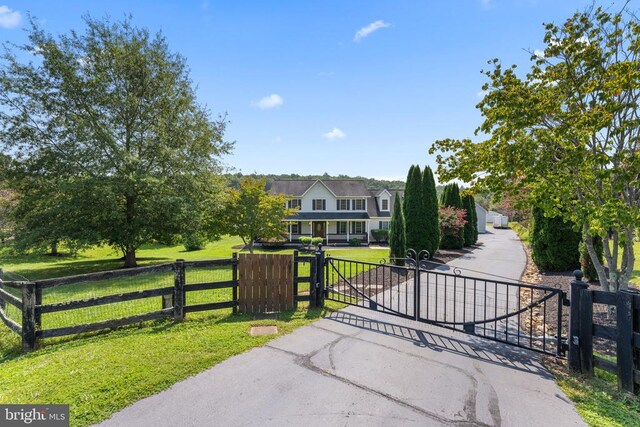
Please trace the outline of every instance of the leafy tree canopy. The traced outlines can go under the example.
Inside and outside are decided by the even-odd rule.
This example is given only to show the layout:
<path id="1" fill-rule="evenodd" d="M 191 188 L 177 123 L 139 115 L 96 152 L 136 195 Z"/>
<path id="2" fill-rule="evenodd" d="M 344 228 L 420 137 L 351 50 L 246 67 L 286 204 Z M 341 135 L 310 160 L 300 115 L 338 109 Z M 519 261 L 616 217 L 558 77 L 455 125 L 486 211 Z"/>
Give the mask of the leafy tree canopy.
<path id="1" fill-rule="evenodd" d="M 73 199 L 73 213 L 56 216 L 56 221 L 42 224 L 44 228 L 92 230 L 98 243 L 108 243 L 123 251 L 127 267 L 136 265 L 135 251 L 142 244 L 151 240 L 170 242 L 199 224 L 201 218 L 196 214 L 217 189 L 218 158 L 233 147 L 223 139 L 226 122 L 224 116 L 212 121 L 209 111 L 198 103 L 184 58 L 170 51 L 166 41 L 160 34 L 153 36 L 146 30 L 134 27 L 129 17 L 121 22 L 99 21 L 87 16 L 85 33 L 73 31 L 54 39 L 32 20 L 28 44 L 5 49 L 0 73 L 0 146 L 16 160 L 16 175 L 45 181 L 57 192 L 63 191 Z M 20 62 L 25 57 L 32 58 L 27 62 Z M 46 202 L 39 205 L 49 208 Z"/>
<path id="2" fill-rule="evenodd" d="M 223 222 L 226 226 L 228 234 L 241 237 L 244 243 L 252 254 L 254 242 L 259 238 L 264 239 L 277 238 L 286 233 L 286 225 L 283 221 L 287 216 L 295 214 L 296 209 L 286 209 L 287 195 L 269 195 L 265 189 L 265 181 L 251 178 L 246 178 L 241 181 L 239 190 L 233 189 L 229 190 L 227 205 L 225 209 Z"/>
<path id="3" fill-rule="evenodd" d="M 640 123 L 638 104 L 640 96 L 640 25 L 636 16 L 624 10 L 614 13 L 593 7 L 585 11 L 576 13 L 561 25 L 545 24 L 544 52 L 532 54 L 530 67 L 526 75 L 517 74 L 516 66 L 504 67 L 497 58 L 489 62 L 491 69 L 485 72 L 488 81 L 484 86 L 486 97 L 477 105 L 485 119 L 479 129 L 487 138 L 480 142 L 447 139 L 435 142 L 429 152 L 438 152 L 438 174 L 445 180 L 456 178 L 473 184 L 477 190 L 487 190 L 502 194 L 517 194 L 523 187 L 531 190 L 529 201 L 543 208 L 547 216 L 562 216 L 585 229 L 588 250 L 596 268 L 600 282 L 607 289 L 626 288 L 633 269 L 634 260 L 633 239 L 640 217 L 640 188 L 638 184 L 640 173 Z M 602 236 L 608 277 L 591 244 L 591 236 Z"/>

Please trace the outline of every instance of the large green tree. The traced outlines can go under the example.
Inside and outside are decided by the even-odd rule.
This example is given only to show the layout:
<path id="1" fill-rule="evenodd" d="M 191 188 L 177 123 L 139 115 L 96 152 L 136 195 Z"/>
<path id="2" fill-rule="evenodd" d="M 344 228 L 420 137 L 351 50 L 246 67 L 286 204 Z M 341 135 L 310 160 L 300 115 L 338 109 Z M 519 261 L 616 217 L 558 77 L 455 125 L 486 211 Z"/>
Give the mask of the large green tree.
<path id="1" fill-rule="evenodd" d="M 528 201 L 543 208 L 547 216 L 561 216 L 583 228 L 587 248 L 603 288 L 612 291 L 627 288 L 634 266 L 633 240 L 640 220 L 640 155 L 640 121 L 638 117 L 640 93 L 640 24 L 636 15 L 626 10 L 615 13 L 594 7 L 576 13 L 562 24 L 545 24 L 544 50 L 532 52 L 530 67 L 526 74 L 518 72 L 515 66 L 504 67 L 498 59 L 490 60 L 484 99 L 477 105 L 485 119 L 478 131 L 489 136 L 481 142 L 448 139 L 436 142 L 431 151 L 438 151 L 438 173 L 444 179 L 457 178 L 498 194 L 517 194 L 522 187 L 532 190 Z M 599 260 L 593 242 L 594 235 L 603 238 L 605 264 Z"/>
<path id="2" fill-rule="evenodd" d="M 247 177 L 240 182 L 240 190 L 230 189 L 226 207 L 224 211 L 224 223 L 228 234 L 240 237 L 252 254 L 255 241 L 259 239 L 279 238 L 286 233 L 286 226 L 284 220 L 287 216 L 295 214 L 296 210 L 286 208 L 287 197 L 283 195 L 270 195 L 265 189 L 265 181 Z"/>
<path id="3" fill-rule="evenodd" d="M 410 170 L 405 188 L 403 206 L 406 235 L 406 242 L 407 248 L 413 249 L 418 253 L 428 247 L 427 232 L 427 226 L 428 222 L 425 209 L 426 209 L 424 199 L 422 179 L 422 173 L 418 165 L 413 165 Z"/>
<path id="4" fill-rule="evenodd" d="M 422 182 L 423 188 L 424 209 L 426 220 L 426 227 L 424 231 L 426 245 L 423 249 L 427 250 L 432 258 L 439 247 L 440 241 L 439 207 L 435 182 L 432 170 L 429 166 L 426 166 L 423 172 Z"/>
<path id="5" fill-rule="evenodd" d="M 109 243 L 123 252 L 126 266 L 136 266 L 136 249 L 144 243 L 153 240 L 165 242 L 173 241 L 200 224 L 198 212 L 205 200 L 215 199 L 216 175 L 219 171 L 218 157 L 231 149 L 233 145 L 223 140 L 226 118 L 211 119 L 209 111 L 198 103 L 184 57 L 170 51 L 166 41 L 160 34 L 153 36 L 145 29 L 136 28 L 129 18 L 116 22 L 85 17 L 86 30 L 55 37 L 44 32 L 35 22 L 31 23 L 28 44 L 5 51 L 0 72 L 0 143 L 5 151 L 12 154 L 24 174 L 40 179 L 58 182 L 56 186 L 74 194 L 74 215 L 59 216 L 59 221 L 69 221 L 68 228 L 92 229 L 98 243 Z M 38 205 L 49 208 L 44 201 Z"/>
<path id="6" fill-rule="evenodd" d="M 389 236 L 390 260 L 397 265 L 404 265 L 407 253 L 406 234 L 406 230 L 401 199 L 400 195 L 396 192 L 393 211 L 390 224 Z"/>

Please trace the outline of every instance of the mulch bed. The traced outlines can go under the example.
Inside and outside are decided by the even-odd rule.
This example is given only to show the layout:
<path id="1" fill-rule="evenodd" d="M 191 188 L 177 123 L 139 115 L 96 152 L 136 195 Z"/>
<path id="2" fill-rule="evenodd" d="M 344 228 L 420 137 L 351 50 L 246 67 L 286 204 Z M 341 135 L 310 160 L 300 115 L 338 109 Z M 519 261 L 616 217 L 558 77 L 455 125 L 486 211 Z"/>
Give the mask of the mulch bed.
<path id="1" fill-rule="evenodd" d="M 349 277 L 345 274 L 353 286 L 357 286 L 358 290 L 367 295 L 374 295 L 380 292 L 385 291 L 404 282 L 413 280 L 414 276 L 414 271 L 403 268 L 395 268 L 387 264 L 379 267 L 375 267 Z M 452 249 L 439 249 L 430 261 L 432 264 L 428 269 L 433 269 L 439 265 L 449 262 L 464 255 L 472 253 L 474 249 L 480 247 L 482 243 L 458 250 Z M 343 286 L 339 286 L 337 290 L 349 292 Z M 338 257 L 340 253 L 335 253 Z M 336 267 L 340 268 L 339 263 Z"/>
<path id="2" fill-rule="evenodd" d="M 532 260 L 530 250 L 527 245 L 523 245 L 528 259 L 526 268 L 521 280 L 533 284 L 562 289 L 569 297 L 570 293 L 570 283 L 574 278 L 573 271 L 557 272 L 547 272 L 543 273 L 539 272 Z M 594 304 L 593 309 L 593 315 L 594 323 L 606 326 L 616 326 L 615 312 L 610 312 L 607 305 L 599 304 Z M 593 344 L 594 350 L 602 354 L 616 356 L 616 342 L 593 337 Z M 557 322 L 557 307 L 554 302 L 548 305 L 546 320 L 547 326 L 549 333 L 555 334 Z M 570 307 L 564 307 L 562 315 L 562 335 L 568 338 L 568 333 L 569 315 Z M 589 289 L 599 290 L 600 286 L 598 282 L 589 282 Z M 533 320 L 539 324 L 534 325 L 537 329 L 541 329 L 542 316 L 540 315 Z"/>

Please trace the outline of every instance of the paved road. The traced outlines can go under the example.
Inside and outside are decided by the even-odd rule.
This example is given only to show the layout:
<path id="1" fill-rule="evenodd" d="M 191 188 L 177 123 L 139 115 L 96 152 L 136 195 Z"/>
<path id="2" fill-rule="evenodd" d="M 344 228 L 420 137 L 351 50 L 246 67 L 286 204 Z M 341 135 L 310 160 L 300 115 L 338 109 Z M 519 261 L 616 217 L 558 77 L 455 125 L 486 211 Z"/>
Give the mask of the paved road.
<path id="1" fill-rule="evenodd" d="M 138 402 L 104 422 L 103 426 L 254 426 L 273 425 L 340 426 L 412 425 L 431 426 L 459 425 L 486 426 L 585 426 L 573 407 L 532 353 L 467 335 L 359 308 L 350 307 L 255 349 L 229 359 L 198 375 L 176 384 L 166 391 Z M 483 236 L 485 241 L 511 236 L 509 232 Z M 482 263 L 479 252 L 468 260 Z M 524 264 L 513 268 L 513 274 L 521 272 Z M 458 266 L 465 267 L 464 260 L 457 260 Z"/>

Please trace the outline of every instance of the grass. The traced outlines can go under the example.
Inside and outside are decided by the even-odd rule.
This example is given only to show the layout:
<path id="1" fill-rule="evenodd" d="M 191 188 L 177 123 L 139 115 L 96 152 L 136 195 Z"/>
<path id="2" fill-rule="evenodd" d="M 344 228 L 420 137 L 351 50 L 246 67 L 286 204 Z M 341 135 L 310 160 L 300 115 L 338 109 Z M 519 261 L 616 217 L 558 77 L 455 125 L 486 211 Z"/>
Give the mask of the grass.
<path id="1" fill-rule="evenodd" d="M 277 325 L 280 334 L 286 334 L 321 317 L 326 311 L 341 308 L 338 304 L 327 302 L 327 308 L 307 310 L 304 306 L 298 310 L 281 313 L 276 320 L 255 320 L 249 315 L 232 315 L 230 309 L 202 314 L 190 314 L 185 322 L 159 321 L 112 331 L 92 334 L 79 338 L 60 340 L 30 354 L 4 354 L 0 359 L 0 403 L 50 403 L 71 404 L 71 426 L 85 426 L 101 421 L 135 401 L 162 391 L 176 382 L 198 373 L 232 356 L 267 342 L 276 336 L 251 337 L 248 333 L 249 327 L 257 325 Z"/>
<path id="2" fill-rule="evenodd" d="M 247 332 L 252 325 L 277 325 L 280 334 L 288 333 L 319 318 L 328 310 L 340 309 L 343 305 L 328 301 L 325 309 L 308 309 L 302 303 L 299 310 L 280 313 L 276 320 L 254 320 L 252 316 L 244 314 L 233 315 L 230 309 L 190 314 L 183 323 L 162 320 L 79 336 L 44 340 L 37 351 L 29 354 L 21 354 L 19 337 L 7 328 L 0 328 L 0 403 L 67 403 L 71 405 L 71 425 L 82 426 L 98 422 L 138 400 L 162 391 L 176 382 L 200 372 L 232 356 L 269 341 L 275 337 L 250 337 Z M 54 257 L 39 254 L 16 255 L 0 249 L 0 265 L 6 270 L 33 280 L 121 268 L 123 263 L 119 254 L 107 247 L 95 247 L 72 256 Z M 171 286 L 173 282 L 172 271 L 124 279 L 82 283 L 48 289 L 43 292 L 43 303 L 60 302 L 144 289 Z M 117 318 L 159 309 L 160 298 L 150 298 L 98 307 L 43 314 L 42 323 L 45 329 Z M 241 240 L 231 237 L 226 237 L 200 251 L 187 252 L 180 246 L 146 245 L 137 252 L 139 264 L 146 265 L 169 262 L 180 258 L 188 260 L 227 258 L 234 252 L 240 252 Z M 329 247 L 327 255 L 376 263 L 388 256 L 388 249 L 350 248 Z M 231 274 L 228 268 L 210 268 L 187 270 L 187 283 L 228 280 Z M 188 292 L 187 304 L 230 300 L 230 289 Z M 256 251 L 256 252 L 292 253 L 293 249 Z M 18 321 L 20 314 L 15 310 L 8 314 Z"/>
<path id="3" fill-rule="evenodd" d="M 576 405 L 577 411 L 590 426 L 599 427 L 623 427 L 640 426 L 640 401 L 637 397 L 618 391 L 616 383 L 616 376 L 598 368 L 594 368 L 594 374 L 592 378 L 576 375 L 569 375 L 566 366 L 560 366 L 553 364 L 549 364 L 549 368 L 556 378 L 557 383 L 564 392 Z"/>
<path id="4" fill-rule="evenodd" d="M 529 229 L 517 222 L 509 222 L 508 225 L 510 229 L 514 230 L 520 239 L 521 241 L 526 243 L 529 242 Z"/>

